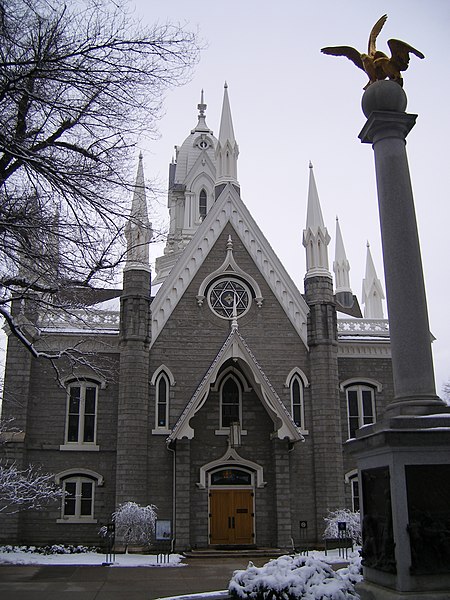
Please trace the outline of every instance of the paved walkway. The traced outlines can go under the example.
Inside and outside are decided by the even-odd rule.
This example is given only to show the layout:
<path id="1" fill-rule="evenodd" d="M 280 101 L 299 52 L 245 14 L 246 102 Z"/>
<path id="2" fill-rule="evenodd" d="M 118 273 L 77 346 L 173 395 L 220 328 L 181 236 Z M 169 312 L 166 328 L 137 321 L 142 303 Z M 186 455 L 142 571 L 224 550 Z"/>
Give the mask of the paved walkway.
<path id="1" fill-rule="evenodd" d="M 220 590 L 225 590 L 234 570 L 246 568 L 250 559 L 258 566 L 265 564 L 269 559 L 263 558 L 234 557 L 226 558 L 190 559 L 184 567 L 113 567 L 91 566 L 34 566 L 0 565 L 0 600 L 151 600 L 162 597 Z"/>

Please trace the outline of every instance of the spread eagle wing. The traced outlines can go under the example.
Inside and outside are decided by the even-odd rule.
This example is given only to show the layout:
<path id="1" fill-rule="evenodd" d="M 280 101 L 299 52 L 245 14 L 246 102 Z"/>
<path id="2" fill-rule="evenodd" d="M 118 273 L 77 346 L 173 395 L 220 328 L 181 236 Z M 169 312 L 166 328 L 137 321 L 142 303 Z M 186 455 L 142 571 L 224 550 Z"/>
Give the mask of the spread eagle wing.
<path id="1" fill-rule="evenodd" d="M 387 42 L 392 54 L 391 61 L 400 71 L 404 71 L 408 68 L 410 56 L 410 52 L 411 53 L 422 59 L 426 57 L 419 51 L 408 44 L 402 41 L 394 39 L 391 39 Z"/>
<path id="2" fill-rule="evenodd" d="M 365 71 L 362 60 L 361 55 L 357 50 L 351 47 L 347 46 L 338 46 L 336 47 L 326 47 L 321 49 L 321 52 L 328 55 L 340 56 L 344 56 L 351 60 L 356 66 Z"/>
<path id="3" fill-rule="evenodd" d="M 369 37 L 368 46 L 368 55 L 373 56 L 376 51 L 376 40 L 387 19 L 387 14 L 385 14 L 376 22 L 372 29 Z"/>

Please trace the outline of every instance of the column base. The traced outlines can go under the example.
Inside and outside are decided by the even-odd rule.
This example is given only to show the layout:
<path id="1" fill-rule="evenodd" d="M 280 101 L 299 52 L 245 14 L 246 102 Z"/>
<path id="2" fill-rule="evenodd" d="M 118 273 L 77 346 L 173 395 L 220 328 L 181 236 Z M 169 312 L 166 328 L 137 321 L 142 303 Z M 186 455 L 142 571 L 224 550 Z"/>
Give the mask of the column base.
<path id="1" fill-rule="evenodd" d="M 450 590 L 434 591 L 424 591 L 402 592 L 388 588 L 369 582 L 364 581 L 356 585 L 356 590 L 359 595 L 361 600 L 448 600 L 450 596 Z"/>

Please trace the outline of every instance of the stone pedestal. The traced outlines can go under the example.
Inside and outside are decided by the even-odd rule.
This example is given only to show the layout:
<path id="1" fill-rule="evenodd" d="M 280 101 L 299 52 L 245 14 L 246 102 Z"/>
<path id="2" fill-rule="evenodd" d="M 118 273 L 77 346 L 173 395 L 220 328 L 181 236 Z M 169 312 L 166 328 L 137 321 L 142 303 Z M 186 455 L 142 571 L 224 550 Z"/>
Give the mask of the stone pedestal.
<path id="1" fill-rule="evenodd" d="M 407 598 L 411 600 L 448 599 L 450 587 L 450 464 L 450 414 L 444 412 L 440 415 L 412 417 L 397 416 L 371 427 L 361 429 L 356 439 L 349 444 L 351 451 L 357 454 L 360 485 L 363 534 L 363 564 L 365 581 L 358 590 L 362 600 Z"/>
<path id="2" fill-rule="evenodd" d="M 387 408 L 381 421 L 374 425 L 360 429 L 355 440 L 348 443 L 349 451 L 357 455 L 362 507 L 364 580 L 358 591 L 363 600 L 393 599 L 424 600 L 449 600 L 450 593 L 450 409 L 436 396 L 427 307 L 412 189 L 406 153 L 406 137 L 416 121 L 416 115 L 405 114 L 406 94 L 396 82 L 380 81 L 368 86 L 361 105 L 368 120 L 359 136 L 362 142 L 372 144 L 374 150 L 389 319 L 395 396 Z"/>

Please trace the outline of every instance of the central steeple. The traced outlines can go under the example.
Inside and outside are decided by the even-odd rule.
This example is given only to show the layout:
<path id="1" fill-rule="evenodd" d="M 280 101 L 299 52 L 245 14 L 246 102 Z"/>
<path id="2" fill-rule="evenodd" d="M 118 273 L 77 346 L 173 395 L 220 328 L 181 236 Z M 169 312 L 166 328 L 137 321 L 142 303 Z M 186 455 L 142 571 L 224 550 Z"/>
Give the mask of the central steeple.
<path id="1" fill-rule="evenodd" d="M 221 119 L 218 140 L 206 124 L 205 112 L 207 107 L 202 89 L 198 112 L 198 122 L 180 147 L 176 146 L 176 155 L 169 167 L 168 205 L 170 216 L 169 232 L 163 256 L 156 258 L 156 269 L 157 277 L 154 283 L 158 284 L 163 282 L 207 216 L 216 199 L 229 184 L 234 188 L 234 193 L 239 193 L 239 184 L 237 178 L 237 162 L 239 150 L 235 137 L 228 94 L 228 87 L 225 82 Z"/>

